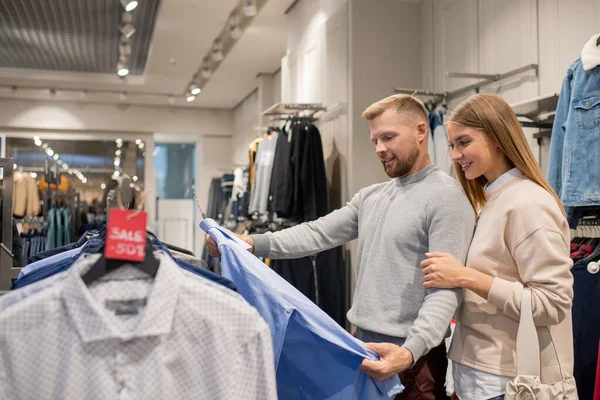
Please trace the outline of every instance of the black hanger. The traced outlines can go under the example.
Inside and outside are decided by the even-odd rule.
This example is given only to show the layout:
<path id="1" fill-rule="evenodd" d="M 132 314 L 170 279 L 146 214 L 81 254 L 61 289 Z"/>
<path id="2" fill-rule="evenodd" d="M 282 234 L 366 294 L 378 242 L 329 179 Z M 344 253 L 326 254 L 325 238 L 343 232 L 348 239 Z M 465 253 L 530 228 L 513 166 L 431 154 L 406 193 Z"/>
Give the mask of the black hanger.
<path id="1" fill-rule="evenodd" d="M 119 268 L 124 265 L 131 265 L 153 277 L 156 276 L 160 264 L 159 260 L 154 257 L 152 244 L 150 240 L 146 238 L 146 246 L 145 259 L 141 262 L 134 262 L 123 260 L 118 260 L 106 259 L 103 254 L 98 260 L 82 277 L 83 282 L 87 285 L 110 272 Z"/>

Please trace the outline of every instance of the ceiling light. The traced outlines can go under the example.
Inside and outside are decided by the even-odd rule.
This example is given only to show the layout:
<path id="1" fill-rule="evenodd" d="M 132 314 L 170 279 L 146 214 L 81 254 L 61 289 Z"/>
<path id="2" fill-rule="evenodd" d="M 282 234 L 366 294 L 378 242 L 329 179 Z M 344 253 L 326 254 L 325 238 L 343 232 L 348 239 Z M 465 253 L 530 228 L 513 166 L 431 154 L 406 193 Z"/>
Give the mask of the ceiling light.
<path id="1" fill-rule="evenodd" d="M 68 164 L 64 163 L 63 164 L 62 166 L 63 170 L 68 170 L 69 167 Z"/>
<path id="2" fill-rule="evenodd" d="M 84 184 L 88 182 L 86 181 L 88 181 L 86 177 L 85 176 L 82 180 L 82 181 Z"/>
<path id="3" fill-rule="evenodd" d="M 102 188 L 100 189 L 104 189 L 102 190 L 106 189 L 106 184 L 104 183 L 102 183 L 100 187 Z"/>
<path id="4" fill-rule="evenodd" d="M 17 169 L 17 165 L 15 162 L 13 165 L 13 169 L 16 170 Z"/>
<path id="5" fill-rule="evenodd" d="M 120 77 L 124 77 L 128 75 L 129 73 L 129 71 L 125 64 L 119 63 L 117 67 L 118 71 L 117 72 Z"/>
<path id="6" fill-rule="evenodd" d="M 244 4 L 242 9 L 243 13 L 246 17 L 253 17 L 257 15 L 258 11 L 255 2 L 255 0 L 244 0 L 243 4 Z"/>
<path id="7" fill-rule="evenodd" d="M 121 154 L 121 150 L 119 149 L 120 150 L 116 150 L 115 153 L 116 156 L 120 156 Z"/>
<path id="8" fill-rule="evenodd" d="M 122 142 L 118 142 L 116 146 L 118 147 L 116 148 L 121 148 L 122 146 Z"/>
<path id="9" fill-rule="evenodd" d="M 58 159 L 57 162 L 58 165 L 62 165 L 63 161 L 62 163 L 62 160 Z"/>
<path id="10" fill-rule="evenodd" d="M 48 156 L 52 156 L 54 155 L 54 151 L 50 148 L 48 148 L 47 147 L 46 152 L 48 155 Z"/>
<path id="11" fill-rule="evenodd" d="M 111 178 L 114 180 L 115 180 L 120 176 L 120 172 L 117 170 L 112 174 Z"/>
<path id="12" fill-rule="evenodd" d="M 122 138 L 117 138 L 115 141 L 117 144 L 122 143 L 123 139 L 122 141 Z"/>
<path id="13" fill-rule="evenodd" d="M 133 176 L 132 178 L 133 182 L 137 182 L 138 181 L 138 177 L 137 176 Z"/>
<path id="14" fill-rule="evenodd" d="M 58 160 L 59 158 L 59 154 L 57 153 L 55 153 L 53 157 L 55 159 L 53 160 Z"/>
<path id="15" fill-rule="evenodd" d="M 37 136 L 34 137 L 34 142 L 37 147 L 38 145 L 38 147 L 42 145 L 42 143 L 41 139 Z"/>
<path id="16" fill-rule="evenodd" d="M 222 47 L 219 41 L 220 40 L 215 40 L 212 51 L 211 55 L 212 59 L 216 62 L 220 62 L 224 59 L 224 55 L 222 51 Z"/>
<path id="17" fill-rule="evenodd" d="M 132 0 L 120 0 L 121 3 L 127 12 L 130 12 L 134 10 L 138 5 L 138 1 Z"/>
<path id="18" fill-rule="evenodd" d="M 120 31 L 125 38 L 129 39 L 135 32 L 136 31 L 132 24 L 128 23 L 126 23 L 121 27 Z"/>
<path id="19" fill-rule="evenodd" d="M 73 174 L 73 170 L 72 169 L 68 169 L 68 171 L 67 172 L 72 175 Z"/>
<path id="20" fill-rule="evenodd" d="M 43 142 L 42 147 L 45 151 L 46 148 L 48 148 L 48 144 L 46 143 L 44 143 Z"/>
<path id="21" fill-rule="evenodd" d="M 135 142 L 136 145 L 138 145 L 143 141 L 140 139 L 136 139 Z"/>
<path id="22" fill-rule="evenodd" d="M 138 149 L 143 149 L 145 145 L 142 141 L 138 146 L 140 148 Z"/>
<path id="23" fill-rule="evenodd" d="M 194 96 L 198 95 L 201 91 L 201 90 L 197 85 L 193 84 L 190 87 L 190 91 L 191 95 L 195 95 Z"/>
<path id="24" fill-rule="evenodd" d="M 33 172 L 32 173 L 31 171 L 30 176 L 35 179 L 36 177 L 37 179 L 37 173 Z"/>
<path id="25" fill-rule="evenodd" d="M 190 94 L 188 94 L 186 98 L 186 100 L 188 103 L 194 101 L 196 97 Z"/>
<path id="26" fill-rule="evenodd" d="M 243 32 L 239 27 L 239 22 L 237 17 L 233 16 L 229 19 L 228 28 L 228 33 L 231 38 L 235 40 L 237 40 L 241 38 Z"/>
<path id="27" fill-rule="evenodd" d="M 120 159 L 116 158 L 114 160 L 114 165 L 115 167 L 119 167 L 120 165 Z"/>

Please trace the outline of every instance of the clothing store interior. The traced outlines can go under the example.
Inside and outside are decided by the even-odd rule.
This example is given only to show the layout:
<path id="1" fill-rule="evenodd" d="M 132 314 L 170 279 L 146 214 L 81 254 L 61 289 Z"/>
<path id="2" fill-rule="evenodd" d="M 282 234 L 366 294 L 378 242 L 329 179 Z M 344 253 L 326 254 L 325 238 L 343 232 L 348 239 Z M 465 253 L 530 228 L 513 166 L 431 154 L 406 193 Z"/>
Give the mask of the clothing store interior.
<path id="1" fill-rule="evenodd" d="M 596 0 L 24 0 L 0 0 L 0 399 L 468 399 L 600 399 L 600 306 L 600 208 L 600 2 Z M 493 94 L 517 121 L 531 157 L 515 163 L 509 151 L 500 156 L 510 162 L 497 182 L 483 172 L 471 179 L 468 171 L 487 161 L 466 144 L 455 142 L 452 127 L 476 131 L 504 151 L 486 125 L 461 125 L 464 104 L 487 100 L 482 94 Z M 435 247 L 439 224 L 450 226 L 443 239 L 460 237 L 458 226 L 470 221 L 460 216 L 452 187 L 473 213 L 473 245 L 501 199 L 514 207 L 539 200 L 490 194 L 501 185 L 516 187 L 514 180 L 536 182 L 540 198 L 556 192 L 550 206 L 536 206 L 533 215 L 519 219 L 506 213 L 503 255 L 481 268 L 475 250 Z M 425 113 L 412 132 L 427 132 L 409 144 L 424 163 L 412 172 L 392 176 L 387 166 L 400 164 L 398 153 L 385 153 L 407 123 L 387 125 L 381 137 L 374 132 L 387 110 L 367 116 L 369 106 L 392 95 L 415 102 Z M 465 269 L 487 274 L 491 287 L 482 292 L 463 285 L 427 286 L 437 252 L 446 252 Z M 463 180 L 484 178 L 480 191 L 490 201 L 478 210 Z M 517 229 L 531 229 L 515 246 L 510 239 Z M 441 191 L 415 203 L 418 190 Z M 436 223 L 437 204 L 451 216 Z M 439 293 L 453 296 L 455 302 L 439 305 Z M 398 109 L 393 118 L 404 122 L 409 112 Z M 435 176 L 442 183 L 419 190 Z M 549 228 L 546 209 L 556 210 Z M 499 266 L 505 258 L 515 265 Z"/>

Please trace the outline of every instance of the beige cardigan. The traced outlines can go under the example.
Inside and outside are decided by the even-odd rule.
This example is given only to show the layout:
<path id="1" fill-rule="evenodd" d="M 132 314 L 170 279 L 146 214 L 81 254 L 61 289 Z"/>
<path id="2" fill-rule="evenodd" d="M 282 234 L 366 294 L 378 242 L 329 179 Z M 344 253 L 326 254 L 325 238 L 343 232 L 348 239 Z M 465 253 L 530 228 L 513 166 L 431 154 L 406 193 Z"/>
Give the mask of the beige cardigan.
<path id="1" fill-rule="evenodd" d="M 518 177 L 488 193 L 487 202 L 480 215 L 467 259 L 467 266 L 495 277 L 487 301 L 469 290 L 464 290 L 464 300 L 456 314 L 457 323 L 449 354 L 452 360 L 489 373 L 512 377 L 516 376 L 516 340 L 520 314 L 520 302 L 524 284 L 531 288 L 533 316 L 539 336 L 541 357 L 541 378 L 544 383 L 559 381 L 562 377 L 558 364 L 559 359 L 564 376 L 573 376 L 573 347 L 571 310 L 573 294 L 572 262 L 569 251 L 569 230 L 567 222 L 555 200 L 547 191 L 521 173 Z"/>

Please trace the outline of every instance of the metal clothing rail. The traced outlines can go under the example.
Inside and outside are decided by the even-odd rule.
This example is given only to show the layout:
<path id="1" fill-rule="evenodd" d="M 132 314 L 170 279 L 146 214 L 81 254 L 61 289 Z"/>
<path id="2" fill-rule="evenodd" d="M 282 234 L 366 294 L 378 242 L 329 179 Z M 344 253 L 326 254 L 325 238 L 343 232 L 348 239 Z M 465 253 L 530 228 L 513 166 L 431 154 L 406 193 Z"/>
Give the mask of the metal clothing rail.
<path id="1" fill-rule="evenodd" d="M 10 290 L 13 279 L 17 279 L 19 272 L 21 268 L 17 268 L 13 267 L 12 240 L 12 212 L 13 184 L 14 162 L 14 158 L 0 158 L 0 167 L 2 170 L 2 217 L 1 225 L 2 233 L 2 242 L 0 245 L 0 295 Z"/>
<path id="2" fill-rule="evenodd" d="M 530 64 L 525 66 L 512 70 L 502 74 L 488 74 L 466 73 L 446 73 L 447 78 L 448 77 L 484 79 L 482 81 L 448 92 L 431 92 L 418 89 L 414 89 L 395 87 L 394 90 L 395 93 L 409 94 L 418 96 L 431 97 L 438 101 L 449 101 L 458 97 L 467 92 L 480 89 L 481 87 L 500 80 L 506 79 L 510 77 L 527 71 L 533 69 L 538 73 L 538 64 Z"/>
<path id="3" fill-rule="evenodd" d="M 305 116 L 312 118 L 318 111 L 326 111 L 328 109 L 321 104 L 317 103 L 276 103 L 262 112 L 261 115 L 264 116 L 272 116 L 276 117 L 291 116 L 300 116 L 300 113 L 307 111 L 312 111 L 313 112 Z"/>

